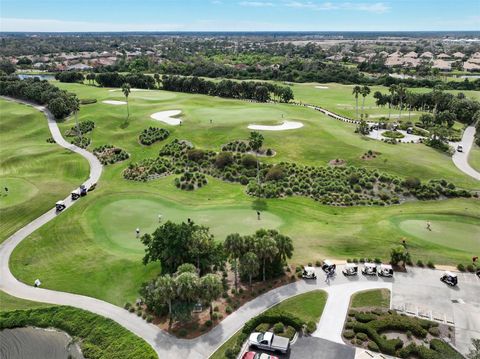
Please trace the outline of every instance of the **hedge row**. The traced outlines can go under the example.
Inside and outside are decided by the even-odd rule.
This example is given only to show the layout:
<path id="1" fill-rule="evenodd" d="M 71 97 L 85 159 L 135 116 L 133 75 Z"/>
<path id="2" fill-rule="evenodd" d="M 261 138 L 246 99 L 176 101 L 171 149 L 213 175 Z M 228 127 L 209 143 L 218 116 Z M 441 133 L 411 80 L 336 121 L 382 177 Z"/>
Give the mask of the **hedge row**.
<path id="1" fill-rule="evenodd" d="M 71 336 L 80 339 L 79 343 L 84 356 L 91 359 L 113 359 L 117 358 L 132 359 L 140 358 L 151 359 L 159 358 L 152 348 L 144 341 L 112 320 L 83 310 L 65 306 L 56 306 L 52 307 L 24 310 L 18 310 L 6 312 L 0 312 L 0 329 L 13 328 L 31 326 L 46 328 L 56 328 L 66 332 Z"/>

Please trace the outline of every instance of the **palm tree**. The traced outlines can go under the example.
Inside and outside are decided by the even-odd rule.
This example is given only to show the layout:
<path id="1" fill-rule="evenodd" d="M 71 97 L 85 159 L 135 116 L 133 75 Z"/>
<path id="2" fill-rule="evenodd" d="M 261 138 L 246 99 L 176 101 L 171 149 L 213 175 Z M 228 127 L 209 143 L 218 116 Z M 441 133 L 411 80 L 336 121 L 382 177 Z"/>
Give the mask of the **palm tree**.
<path id="1" fill-rule="evenodd" d="M 406 92 L 406 99 L 408 107 L 409 112 L 408 113 L 408 121 L 411 122 L 411 113 L 414 101 L 415 101 L 415 96 L 414 94 L 410 92 Z"/>
<path id="2" fill-rule="evenodd" d="M 370 94 L 371 91 L 369 87 L 365 85 L 361 88 L 361 92 L 360 92 L 363 98 L 362 101 L 362 115 L 364 112 L 364 104 L 366 96 Z"/>
<path id="3" fill-rule="evenodd" d="M 192 234 L 190 245 L 190 250 L 192 254 L 196 257 L 196 265 L 199 275 L 201 271 L 200 263 L 200 259 L 204 254 L 208 254 L 210 249 L 211 249 L 211 245 L 213 238 L 209 231 L 208 227 L 201 226 L 196 229 Z"/>
<path id="4" fill-rule="evenodd" d="M 198 298 L 198 275 L 194 273 L 189 272 L 185 272 L 175 277 L 176 288 L 176 292 L 179 299 L 188 302 L 192 302 Z"/>
<path id="5" fill-rule="evenodd" d="M 275 230 L 271 230 L 270 232 L 272 233 L 278 250 L 278 256 L 282 261 L 286 263 L 287 259 L 291 258 L 293 253 L 294 248 L 293 247 L 292 240 L 290 237 L 280 234 Z"/>
<path id="6" fill-rule="evenodd" d="M 171 328 L 173 320 L 172 313 L 172 302 L 177 296 L 175 280 L 168 274 L 164 276 L 159 276 L 155 284 L 155 296 L 159 301 L 168 305 L 169 315 L 169 331 Z"/>
<path id="7" fill-rule="evenodd" d="M 403 100 L 406 94 L 406 90 L 404 86 L 405 85 L 400 84 L 397 88 L 397 93 L 399 97 L 399 120 L 401 120 L 401 116 L 403 104 Z"/>
<path id="8" fill-rule="evenodd" d="M 124 83 L 122 86 L 122 91 L 125 97 L 127 106 L 127 122 L 129 118 L 129 111 L 128 98 L 131 91 L 130 85 L 128 83 Z"/>
<path id="9" fill-rule="evenodd" d="M 278 252 L 278 248 L 274 239 L 267 235 L 262 235 L 257 237 L 255 243 L 255 251 L 257 255 L 262 262 L 263 270 L 263 281 L 267 280 L 266 279 L 266 265 L 267 261 L 270 262 L 274 259 Z"/>
<path id="10" fill-rule="evenodd" d="M 244 238 L 237 233 L 231 234 L 227 236 L 224 242 L 224 248 L 229 258 L 231 259 L 234 272 L 234 276 L 235 290 L 236 292 L 238 289 L 238 261 L 242 255 L 244 251 L 245 247 L 245 243 Z"/>
<path id="11" fill-rule="evenodd" d="M 247 252 L 246 254 L 242 256 L 240 260 L 240 264 L 241 272 L 249 277 L 249 282 L 250 290 L 252 287 L 252 277 L 258 275 L 259 267 L 260 267 L 259 263 L 259 259 L 257 255 L 253 252 Z"/>
<path id="12" fill-rule="evenodd" d="M 393 84 L 389 88 L 390 95 L 389 104 L 389 113 L 388 118 L 390 121 L 391 115 L 391 109 L 393 101 L 393 99 L 397 90 L 397 86 Z"/>
<path id="13" fill-rule="evenodd" d="M 356 120 L 358 120 L 358 97 L 361 92 L 361 87 L 357 85 L 358 86 L 354 86 L 352 93 L 355 97 L 356 103 Z"/>
<path id="14" fill-rule="evenodd" d="M 200 278 L 199 288 L 201 297 L 204 301 L 209 303 L 210 313 L 210 320 L 213 316 L 213 301 L 219 298 L 223 291 L 223 287 L 221 279 L 215 274 L 210 273 Z"/>

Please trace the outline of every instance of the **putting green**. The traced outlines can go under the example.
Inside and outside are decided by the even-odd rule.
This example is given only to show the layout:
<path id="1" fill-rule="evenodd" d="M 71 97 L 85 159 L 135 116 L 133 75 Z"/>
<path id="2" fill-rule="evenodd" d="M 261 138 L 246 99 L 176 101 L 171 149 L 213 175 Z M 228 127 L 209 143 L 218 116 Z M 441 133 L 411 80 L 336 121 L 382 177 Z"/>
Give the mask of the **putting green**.
<path id="1" fill-rule="evenodd" d="M 256 212 L 252 209 L 234 206 L 205 208 L 198 210 L 159 200 L 136 198 L 120 198 L 116 196 L 112 196 L 105 205 L 95 204 L 87 210 L 87 217 L 92 223 L 96 236 L 103 244 L 116 249 L 133 253 L 143 253 L 144 247 L 136 236 L 135 230 L 139 227 L 141 234 L 152 233 L 159 225 L 158 215 L 162 215 L 162 222 L 169 220 L 176 222 L 185 221 L 189 218 L 198 224 L 208 226 L 217 239 L 222 240 L 230 233 L 250 234 L 261 228 L 278 228 L 283 222 L 279 217 L 266 211 L 261 213 L 261 220 L 257 219 Z"/>
<path id="2" fill-rule="evenodd" d="M 34 197 L 38 192 L 38 188 L 32 183 L 21 178 L 10 178 L 0 177 L 0 208 L 5 208 L 17 205 L 22 203 Z M 4 189 L 8 187 L 8 192 Z"/>
<path id="3" fill-rule="evenodd" d="M 433 216 L 413 219 L 404 219 L 397 222 L 398 228 L 403 232 L 423 240 L 454 249 L 468 251 L 474 253 L 478 252 L 480 245 L 480 224 L 478 220 L 470 222 L 467 217 L 455 216 Z M 427 230 L 427 220 L 431 225 L 431 230 Z"/>

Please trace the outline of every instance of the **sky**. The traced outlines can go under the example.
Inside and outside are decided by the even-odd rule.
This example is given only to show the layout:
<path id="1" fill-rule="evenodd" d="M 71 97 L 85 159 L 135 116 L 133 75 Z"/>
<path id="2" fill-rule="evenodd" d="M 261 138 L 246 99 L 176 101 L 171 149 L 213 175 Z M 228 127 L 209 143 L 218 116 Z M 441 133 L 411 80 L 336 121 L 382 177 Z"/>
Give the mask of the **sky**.
<path id="1" fill-rule="evenodd" d="M 0 31 L 57 32 L 126 31 L 405 31 L 480 30 L 480 0 L 334 0 L 327 1 L 307 0 L 136 0 L 0 0 Z"/>

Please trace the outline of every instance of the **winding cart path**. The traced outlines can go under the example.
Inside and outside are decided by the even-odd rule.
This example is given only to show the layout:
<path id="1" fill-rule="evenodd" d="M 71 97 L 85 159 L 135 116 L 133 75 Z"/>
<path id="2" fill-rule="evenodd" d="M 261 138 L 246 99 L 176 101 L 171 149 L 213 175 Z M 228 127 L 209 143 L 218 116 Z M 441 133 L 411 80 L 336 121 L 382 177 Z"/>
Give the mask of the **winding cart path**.
<path id="1" fill-rule="evenodd" d="M 329 295 L 324 312 L 314 335 L 341 343 L 341 332 L 351 294 L 357 291 L 379 288 L 388 288 L 393 292 L 393 304 L 395 304 L 395 292 L 401 293 L 400 298 L 411 288 L 415 288 L 417 294 L 423 291 L 425 296 L 416 300 L 424 303 L 428 306 L 430 302 L 429 294 L 439 290 L 443 293 L 442 298 L 459 297 L 469 306 L 457 316 L 460 320 L 466 315 L 470 319 L 461 327 L 463 336 L 480 336 L 480 312 L 480 301 L 477 295 L 480 288 L 480 281 L 473 275 L 466 275 L 464 284 L 461 279 L 459 287 L 455 290 L 447 288 L 438 280 L 440 273 L 436 271 L 410 268 L 408 273 L 397 273 L 394 279 L 368 278 L 361 276 L 347 278 L 340 274 L 327 285 L 321 277 L 315 281 L 298 281 L 272 290 L 256 298 L 242 306 L 209 332 L 195 339 L 189 340 L 175 338 L 154 325 L 146 322 L 134 314 L 112 304 L 90 297 L 40 288 L 35 288 L 17 280 L 10 271 L 9 266 L 10 256 L 17 245 L 30 234 L 59 215 L 68 215 L 68 208 L 74 204 L 69 197 L 65 199 L 67 208 L 58 215 L 53 208 L 10 236 L 0 247 L 0 289 L 13 296 L 29 300 L 76 307 L 110 318 L 145 340 L 154 348 L 160 358 L 187 359 L 207 358 L 250 319 L 272 306 L 295 295 L 319 289 L 325 290 Z M 45 114 L 51 134 L 56 143 L 63 147 L 79 154 L 88 160 L 90 167 L 90 177 L 83 183 L 88 187 L 99 180 L 102 172 L 102 165 L 92 153 L 71 144 L 64 140 L 56 122 L 51 114 L 45 107 L 7 98 L 34 107 Z"/>
<path id="2" fill-rule="evenodd" d="M 460 144 L 463 148 L 463 152 L 456 151 L 452 157 L 452 159 L 456 167 L 463 172 L 471 177 L 476 179 L 480 181 L 480 173 L 471 167 L 468 162 L 468 158 L 470 151 L 473 147 L 475 132 L 475 126 L 470 126 L 465 129 L 463 134 L 461 142 L 454 143 L 455 148 Z"/>

